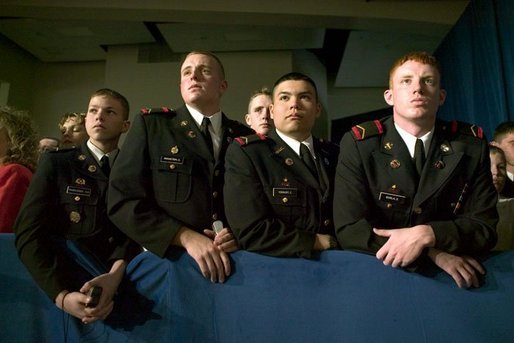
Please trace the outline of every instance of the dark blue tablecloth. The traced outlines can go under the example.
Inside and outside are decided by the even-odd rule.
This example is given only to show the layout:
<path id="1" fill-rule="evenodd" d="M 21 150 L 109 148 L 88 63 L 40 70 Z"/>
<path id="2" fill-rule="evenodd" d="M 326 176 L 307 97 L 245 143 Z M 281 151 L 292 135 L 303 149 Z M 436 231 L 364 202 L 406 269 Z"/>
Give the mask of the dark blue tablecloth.
<path id="1" fill-rule="evenodd" d="M 128 289 L 117 303 L 120 307 L 110 323 L 81 324 L 72 318 L 68 321 L 43 293 L 39 290 L 17 258 L 11 235 L 0 235 L 1 274 L 0 281 L 0 342 L 62 342 L 66 331 L 68 341 L 119 342 L 129 341 L 136 342 L 514 342 L 514 321 L 511 316 L 514 309 L 514 252 L 507 252 L 492 255 L 483 261 L 488 272 L 480 289 L 460 290 L 446 274 L 433 270 L 422 274 L 409 272 L 384 266 L 372 256 L 343 251 L 324 252 L 316 260 L 273 258 L 246 252 L 232 253 L 234 273 L 224 284 L 212 284 L 201 276 L 195 263 L 187 254 L 177 250 L 169 254 L 168 259 L 161 259 L 150 253 L 143 253 L 130 263 L 127 271 L 130 282 L 138 292 Z"/>

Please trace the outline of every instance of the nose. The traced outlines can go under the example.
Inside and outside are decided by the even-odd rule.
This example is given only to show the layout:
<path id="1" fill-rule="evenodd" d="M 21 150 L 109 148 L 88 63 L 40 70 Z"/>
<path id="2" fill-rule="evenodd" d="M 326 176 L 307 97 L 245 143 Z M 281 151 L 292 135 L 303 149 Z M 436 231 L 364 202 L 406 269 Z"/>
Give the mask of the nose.
<path id="1" fill-rule="evenodd" d="M 423 94 L 423 80 L 419 79 L 420 80 L 414 81 L 412 82 L 414 89 L 414 93 Z"/>
<path id="2" fill-rule="evenodd" d="M 198 80 L 201 73 L 199 69 L 198 68 L 194 68 L 191 73 L 191 77 L 190 75 L 191 80 Z"/>
<path id="3" fill-rule="evenodd" d="M 296 96 L 291 96 L 290 101 L 290 107 L 293 108 L 299 108 L 299 98 Z"/>

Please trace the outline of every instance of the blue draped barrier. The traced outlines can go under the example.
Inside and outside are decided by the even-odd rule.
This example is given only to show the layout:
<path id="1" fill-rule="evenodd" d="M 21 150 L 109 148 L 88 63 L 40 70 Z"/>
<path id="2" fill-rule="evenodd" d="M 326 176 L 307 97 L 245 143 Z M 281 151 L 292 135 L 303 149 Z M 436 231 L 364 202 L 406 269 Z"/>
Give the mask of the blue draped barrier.
<path id="1" fill-rule="evenodd" d="M 386 342 L 514 342 L 514 330 L 511 313 L 514 308 L 514 252 L 506 252 L 489 256 L 483 263 L 488 271 L 481 288 L 469 290 L 458 289 L 449 276 L 434 269 L 421 274 L 408 272 L 384 266 L 372 256 L 344 251 L 323 252 L 316 260 L 273 258 L 246 252 L 232 253 L 234 273 L 224 284 L 212 284 L 201 276 L 195 262 L 181 250 L 170 253 L 167 259 L 161 259 L 150 253 L 144 253 L 135 258 L 128 267 L 128 278 L 135 289 L 128 289 L 126 298 L 118 300 L 118 316 L 109 322 L 84 325 L 72 318 L 68 320 L 36 286 L 16 256 L 12 235 L 0 235 L 1 272 L 0 285 L 0 312 L 1 342 L 62 342 L 66 331 L 68 342 L 84 341 L 99 342 Z"/>

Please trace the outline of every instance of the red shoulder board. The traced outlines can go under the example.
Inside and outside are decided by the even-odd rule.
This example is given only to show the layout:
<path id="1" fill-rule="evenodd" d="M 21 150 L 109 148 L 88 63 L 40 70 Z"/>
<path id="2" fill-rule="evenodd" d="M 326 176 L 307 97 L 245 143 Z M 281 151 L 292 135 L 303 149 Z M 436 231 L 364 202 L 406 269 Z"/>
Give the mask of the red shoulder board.
<path id="1" fill-rule="evenodd" d="M 372 121 L 368 121 L 352 127 L 351 130 L 353 137 L 357 140 L 363 140 L 370 137 L 383 134 L 384 129 L 380 120 L 374 120 Z"/>
<path id="2" fill-rule="evenodd" d="M 254 142 L 267 140 L 265 139 L 268 138 L 264 135 L 259 133 L 256 133 L 256 134 L 245 136 L 238 137 L 234 139 L 239 145 L 244 146 Z"/>
<path id="3" fill-rule="evenodd" d="M 480 139 L 483 139 L 484 137 L 483 129 L 477 125 L 460 122 L 455 120 L 451 122 L 451 132 L 455 134 L 456 133 L 460 133 L 468 135 L 471 135 Z"/>
<path id="4" fill-rule="evenodd" d="M 169 113 L 173 112 L 173 109 L 168 107 L 149 108 L 145 108 L 147 107 L 141 109 L 141 114 L 144 115 L 159 113 Z"/>

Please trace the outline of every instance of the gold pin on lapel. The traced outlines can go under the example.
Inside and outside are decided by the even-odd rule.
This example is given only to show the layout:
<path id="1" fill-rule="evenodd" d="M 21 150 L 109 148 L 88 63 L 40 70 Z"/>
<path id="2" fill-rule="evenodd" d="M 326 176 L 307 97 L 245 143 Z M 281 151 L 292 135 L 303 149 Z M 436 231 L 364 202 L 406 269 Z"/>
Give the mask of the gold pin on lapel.
<path id="1" fill-rule="evenodd" d="M 180 122 L 180 126 L 183 127 L 187 126 L 188 125 L 188 121 L 187 120 L 183 120 Z"/>
<path id="2" fill-rule="evenodd" d="M 188 131 L 187 135 L 191 138 L 196 138 L 196 133 L 194 131 L 190 130 L 191 131 Z"/>
<path id="3" fill-rule="evenodd" d="M 179 150 L 178 146 L 173 146 L 170 150 L 170 151 L 172 154 L 176 154 L 180 151 Z"/>
<path id="4" fill-rule="evenodd" d="M 439 169 L 443 169 L 445 167 L 445 163 L 443 161 L 439 160 L 440 161 L 436 161 L 434 165 L 435 168 Z"/>
<path id="5" fill-rule="evenodd" d="M 440 150 L 445 153 L 450 151 L 450 147 L 446 144 L 444 143 L 440 145 Z"/>
<path id="6" fill-rule="evenodd" d="M 81 185 L 85 185 L 86 183 L 85 179 L 81 178 L 77 178 L 75 181 L 75 183 Z"/>
<path id="7" fill-rule="evenodd" d="M 95 165 L 89 165 L 88 167 L 88 171 L 92 173 L 96 172 L 97 168 Z"/>
<path id="8" fill-rule="evenodd" d="M 285 164 L 289 166 L 291 166 L 295 163 L 294 162 L 292 158 L 286 158 L 285 160 Z"/>
<path id="9" fill-rule="evenodd" d="M 71 213 L 70 211 L 69 217 L 70 221 L 74 223 L 79 223 L 81 219 L 81 216 L 79 212 L 73 211 Z"/>
<path id="10" fill-rule="evenodd" d="M 390 167 L 394 169 L 396 169 L 400 167 L 401 165 L 400 161 L 399 161 L 395 159 L 390 162 Z"/>
<path id="11" fill-rule="evenodd" d="M 385 149 L 387 150 L 391 150 L 393 148 L 394 144 L 391 142 L 386 142 L 384 146 Z"/>
<path id="12" fill-rule="evenodd" d="M 83 161 L 87 158 L 86 157 L 84 154 L 82 154 L 78 156 L 78 160 Z"/>

